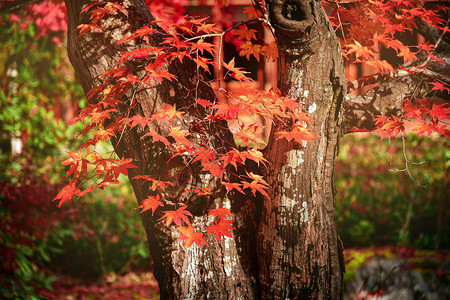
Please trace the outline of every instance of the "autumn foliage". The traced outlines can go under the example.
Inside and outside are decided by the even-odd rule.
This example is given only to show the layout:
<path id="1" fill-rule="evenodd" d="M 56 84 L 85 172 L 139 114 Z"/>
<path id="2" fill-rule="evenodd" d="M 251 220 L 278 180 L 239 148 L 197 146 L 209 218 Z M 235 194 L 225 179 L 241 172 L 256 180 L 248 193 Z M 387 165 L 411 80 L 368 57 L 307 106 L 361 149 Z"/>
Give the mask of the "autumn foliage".
<path id="1" fill-rule="evenodd" d="M 213 60 L 221 53 L 207 39 L 216 36 L 222 39 L 226 36 L 236 41 L 241 57 L 271 60 L 277 60 L 278 50 L 275 41 L 265 42 L 250 25 L 258 23 L 271 33 L 272 29 L 263 5 L 243 9 L 250 19 L 232 27 L 220 29 L 206 18 L 195 18 L 181 14 L 179 8 L 172 10 L 170 14 L 160 12 L 152 22 L 117 42 L 117 46 L 124 44 L 130 45 L 137 40 L 146 42 L 145 46 L 121 53 L 121 58 L 117 66 L 103 74 L 103 84 L 91 90 L 87 96 L 90 103 L 69 123 L 84 122 L 85 130 L 94 133 L 74 152 L 68 152 L 70 157 L 62 163 L 68 166 L 67 176 L 71 180 L 56 196 L 60 206 L 73 199 L 117 183 L 121 174 L 128 175 L 128 171 L 137 167 L 130 158 L 102 154 L 96 149 L 97 143 L 111 139 L 120 140 L 124 131 L 136 130 L 142 139 L 147 138 L 170 153 L 169 161 L 181 156 L 192 165 L 199 164 L 202 177 L 219 179 L 226 192 L 268 196 L 269 185 L 263 177 L 245 168 L 250 160 L 263 169 L 268 163 L 261 150 L 267 143 L 262 134 L 263 127 L 261 122 L 247 123 L 240 117 L 244 114 L 256 120 L 264 120 L 278 130 L 274 138 L 295 142 L 300 147 L 314 142 L 318 135 L 309 130 L 314 121 L 306 110 L 296 100 L 285 97 L 275 87 L 266 92 L 251 86 L 252 80 L 242 66 L 237 66 L 234 58 L 229 61 Z M 449 10 L 445 5 L 426 10 L 418 1 L 411 0 L 383 1 L 373 0 L 352 5 L 332 1 L 322 3 L 329 13 L 330 21 L 339 37 L 347 66 L 359 64 L 372 68 L 375 75 L 385 78 L 414 73 L 427 67 L 417 63 L 419 56 L 440 63 L 444 62 L 432 52 L 439 45 L 426 42 L 417 45 L 406 45 L 396 37 L 406 31 L 416 31 L 418 18 L 443 35 L 449 31 L 446 21 L 442 17 Z M 228 208 L 220 206 L 205 213 L 206 231 L 200 231 L 191 224 L 192 215 L 185 203 L 175 202 L 167 194 L 167 188 L 176 185 L 159 174 L 136 175 L 133 180 L 150 183 L 152 194 L 139 205 L 141 212 L 149 211 L 167 226 L 176 226 L 186 246 L 206 244 L 205 235 L 214 235 L 219 242 L 223 236 L 231 237 L 233 215 Z M 141 99 L 131 92 L 137 87 L 152 87 L 164 81 L 178 81 L 177 76 L 167 70 L 167 63 L 192 61 L 196 64 L 198 75 L 196 80 L 214 88 L 217 97 L 210 99 L 197 98 L 193 105 L 204 111 L 203 115 L 185 117 L 190 108 L 164 104 L 149 116 L 132 115 L 118 108 L 127 105 L 126 111 L 132 110 Z M 447 104 L 433 103 L 436 92 L 449 94 L 450 88 L 438 79 L 429 82 L 430 98 L 404 98 L 400 115 L 380 115 L 375 120 L 375 131 L 382 138 L 390 138 L 406 133 L 405 121 L 421 136 L 436 133 L 450 137 L 448 128 L 440 122 L 447 119 L 450 109 Z M 90 23 L 78 26 L 79 36 L 102 31 L 101 20 L 110 14 L 127 16 L 127 10 L 117 2 L 95 2 L 83 9 L 82 13 L 89 16 Z M 222 123 L 237 124 L 232 127 L 236 143 L 228 152 L 212 148 L 203 129 L 209 125 Z M 403 61 L 398 66 L 380 57 L 383 49 L 391 49 Z M 245 93 L 228 91 L 221 86 L 227 79 L 240 84 Z M 207 197 L 213 192 L 206 187 L 193 187 L 188 191 Z M 200 74 L 211 73 L 215 69 L 221 71 L 218 78 L 207 80 Z M 348 78 L 350 89 L 359 87 L 358 78 Z M 236 172 L 234 181 L 226 171 Z M 151 42 L 159 38 L 158 46 Z M 247 171 L 238 173 L 239 167 Z M 365 131 L 361 127 L 353 131 Z"/>

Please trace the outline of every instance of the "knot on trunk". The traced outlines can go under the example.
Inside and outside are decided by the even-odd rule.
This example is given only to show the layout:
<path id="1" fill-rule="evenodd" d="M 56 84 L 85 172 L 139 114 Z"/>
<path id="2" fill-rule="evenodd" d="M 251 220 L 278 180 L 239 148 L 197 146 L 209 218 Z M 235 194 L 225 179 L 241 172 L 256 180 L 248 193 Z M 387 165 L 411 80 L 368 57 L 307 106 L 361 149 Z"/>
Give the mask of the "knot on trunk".
<path id="1" fill-rule="evenodd" d="M 315 20 L 312 11 L 312 7 L 313 3 L 311 1 L 303 0 L 276 0 L 270 2 L 269 7 L 270 14 L 273 25 L 280 33 L 288 36 L 297 37 L 305 33 Z"/>
<path id="2" fill-rule="evenodd" d="M 272 24 L 275 29 L 278 43 L 281 49 L 294 55 L 300 55 L 311 54 L 313 53 L 311 45 L 317 37 L 313 34 L 315 25 L 314 0 L 275 0 L 273 1 L 269 1 L 269 9 L 271 21 Z"/>

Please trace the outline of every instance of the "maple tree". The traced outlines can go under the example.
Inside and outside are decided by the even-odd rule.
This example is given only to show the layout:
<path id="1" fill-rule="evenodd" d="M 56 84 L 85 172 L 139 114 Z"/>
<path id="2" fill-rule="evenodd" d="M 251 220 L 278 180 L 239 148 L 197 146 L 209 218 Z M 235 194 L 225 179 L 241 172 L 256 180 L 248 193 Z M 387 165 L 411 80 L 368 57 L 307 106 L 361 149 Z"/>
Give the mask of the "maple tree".
<path id="1" fill-rule="evenodd" d="M 346 132 L 371 130 L 388 139 L 405 134 L 407 125 L 420 135 L 436 133 L 449 137 L 445 122 L 450 111 L 446 103 L 440 103 L 450 90 L 445 54 L 448 49 L 448 22 L 443 18 L 449 9 L 443 5 L 423 6 L 416 0 L 387 1 L 375 0 L 353 4 L 336 1 L 323 2 L 308 0 L 284 1 L 259 1 L 244 10 L 249 19 L 231 27 L 218 27 L 207 19 L 186 16 L 179 4 L 171 5 L 165 1 L 67 1 L 69 56 L 90 103 L 70 123 L 85 122 L 85 130 L 94 134 L 62 164 L 70 166 L 66 175 L 72 179 L 55 198 L 61 205 L 76 198 L 118 182 L 119 174 L 128 175 L 136 195 L 147 235 L 162 298 L 210 297 L 219 299 L 227 296 L 233 298 L 340 298 L 344 263 L 341 245 L 336 233 L 334 215 L 334 160 L 338 150 L 339 137 Z M 279 61 L 278 86 L 265 92 L 254 87 L 248 73 L 233 60 L 224 61 L 220 50 L 225 38 L 233 40 L 241 57 Z M 429 41 L 410 46 L 397 37 L 406 32 L 418 32 Z M 365 66 L 374 70 L 372 75 L 354 79 L 345 69 L 356 65 Z M 97 142 L 110 139 L 118 156 L 101 154 L 96 148 Z M 240 116 L 244 114 L 269 123 L 270 135 L 266 141 L 262 134 L 263 127 L 260 122 L 248 123 Z M 259 24 L 274 36 L 275 41 L 265 41 L 251 24 Z M 227 90 L 222 84 L 230 79 L 243 86 L 239 91 Z M 401 60 L 397 65 L 381 57 L 387 49 Z M 213 37 L 220 37 L 219 50 L 207 40 Z M 211 80 L 209 76 L 215 67 L 219 75 Z M 366 92 L 348 93 L 365 87 L 372 88 Z M 227 6 L 227 1 L 218 1 L 217 6 Z"/>

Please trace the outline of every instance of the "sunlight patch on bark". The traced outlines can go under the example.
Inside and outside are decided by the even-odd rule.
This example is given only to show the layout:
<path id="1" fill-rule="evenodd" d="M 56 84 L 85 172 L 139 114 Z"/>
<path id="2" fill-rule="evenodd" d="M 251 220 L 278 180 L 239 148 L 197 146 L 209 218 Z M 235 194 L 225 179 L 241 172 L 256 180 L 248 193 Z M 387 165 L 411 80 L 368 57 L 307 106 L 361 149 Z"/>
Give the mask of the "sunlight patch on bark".
<path id="1" fill-rule="evenodd" d="M 309 220 L 308 209 L 307 202 L 303 201 L 305 202 L 302 202 L 302 208 L 300 210 L 300 222 L 303 223 L 307 222 Z"/>

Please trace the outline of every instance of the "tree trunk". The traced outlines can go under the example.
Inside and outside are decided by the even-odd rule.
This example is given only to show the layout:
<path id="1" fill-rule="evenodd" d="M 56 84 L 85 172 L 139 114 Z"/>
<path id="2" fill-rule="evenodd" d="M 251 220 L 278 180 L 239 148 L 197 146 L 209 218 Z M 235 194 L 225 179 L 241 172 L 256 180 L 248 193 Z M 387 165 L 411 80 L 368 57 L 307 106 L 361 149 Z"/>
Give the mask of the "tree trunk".
<path id="1" fill-rule="evenodd" d="M 297 100 L 310 114 L 313 119 L 313 132 L 320 136 L 311 143 L 305 143 L 301 146 L 285 139 L 276 139 L 273 129 L 265 153 L 270 164 L 267 174 L 267 181 L 271 187 L 270 200 L 265 200 L 263 212 L 258 234 L 258 256 L 260 264 L 260 278 L 261 292 L 264 299 L 298 298 L 307 299 L 339 299 L 341 291 L 341 281 L 344 264 L 340 256 L 335 224 L 334 162 L 337 150 L 340 122 L 340 111 L 346 90 L 346 83 L 340 47 L 332 29 L 328 24 L 326 15 L 319 1 L 277 1 L 269 4 L 271 9 L 270 15 L 274 25 L 281 56 L 278 86 L 283 94 Z M 292 13 L 285 13 L 287 4 Z"/>
<path id="2" fill-rule="evenodd" d="M 132 179 L 135 175 L 160 174 L 165 179 L 179 184 L 170 191 L 174 203 L 185 204 L 194 216 L 192 223 L 196 229 L 205 229 L 208 218 L 204 212 L 219 205 L 229 207 L 235 215 L 233 238 L 223 238 L 219 244 L 213 235 L 207 237 L 208 246 L 184 248 L 184 242 L 176 240 L 180 233 L 172 226 L 168 226 L 157 220 L 163 215 L 157 210 L 153 215 L 148 211 L 142 215 L 162 299 L 336 299 L 340 298 L 343 261 L 338 254 L 342 252 L 335 230 L 333 172 L 340 125 L 340 109 L 345 93 L 345 78 L 339 46 L 319 1 L 287 1 L 277 0 L 269 3 L 272 24 L 275 28 L 281 56 L 279 87 L 283 94 L 296 99 L 310 112 L 314 122 L 313 129 L 320 137 L 302 147 L 276 138 L 272 132 L 269 143 L 265 150 L 269 164 L 266 175 L 271 186 L 270 199 L 258 199 L 232 192 L 227 195 L 219 180 L 211 179 L 199 173 L 196 165 L 189 165 L 182 159 L 167 161 L 171 154 L 165 149 L 142 137 L 141 129 L 125 130 L 120 138 L 112 139 L 118 156 L 130 157 L 138 168 L 129 170 L 129 176 L 139 204 L 152 193 L 150 186 Z M 69 56 L 85 92 L 102 84 L 101 74 L 114 67 L 120 58 L 119 54 L 129 47 L 140 47 L 136 44 L 115 46 L 117 41 L 150 22 L 151 18 L 143 0 L 126 0 L 119 2 L 128 10 L 128 16 L 119 14 L 109 16 L 100 22 L 104 32 L 93 32 L 76 39 L 78 24 L 89 23 L 87 14 L 80 16 L 81 9 L 93 0 L 66 0 L 69 24 L 68 35 Z M 188 90 L 196 90 L 199 98 L 214 99 L 214 92 L 195 78 L 201 78 L 194 63 L 172 64 L 167 68 L 179 79 L 173 82 L 165 81 L 154 87 L 130 90 L 123 99 L 122 111 L 127 112 L 126 102 L 138 93 L 142 100 L 130 113 L 148 116 L 165 103 L 176 104 L 176 108 L 185 108 L 184 121 L 180 126 L 187 129 L 192 116 L 203 118 L 204 112 L 192 106 L 196 99 Z M 224 123 L 204 128 L 215 150 L 225 153 L 233 144 L 232 135 Z M 191 186 L 208 187 L 215 191 L 210 197 L 198 196 L 186 191 Z M 151 42 L 156 45 L 161 41 L 155 35 Z M 187 170 L 182 172 L 170 172 L 176 169 Z"/>

